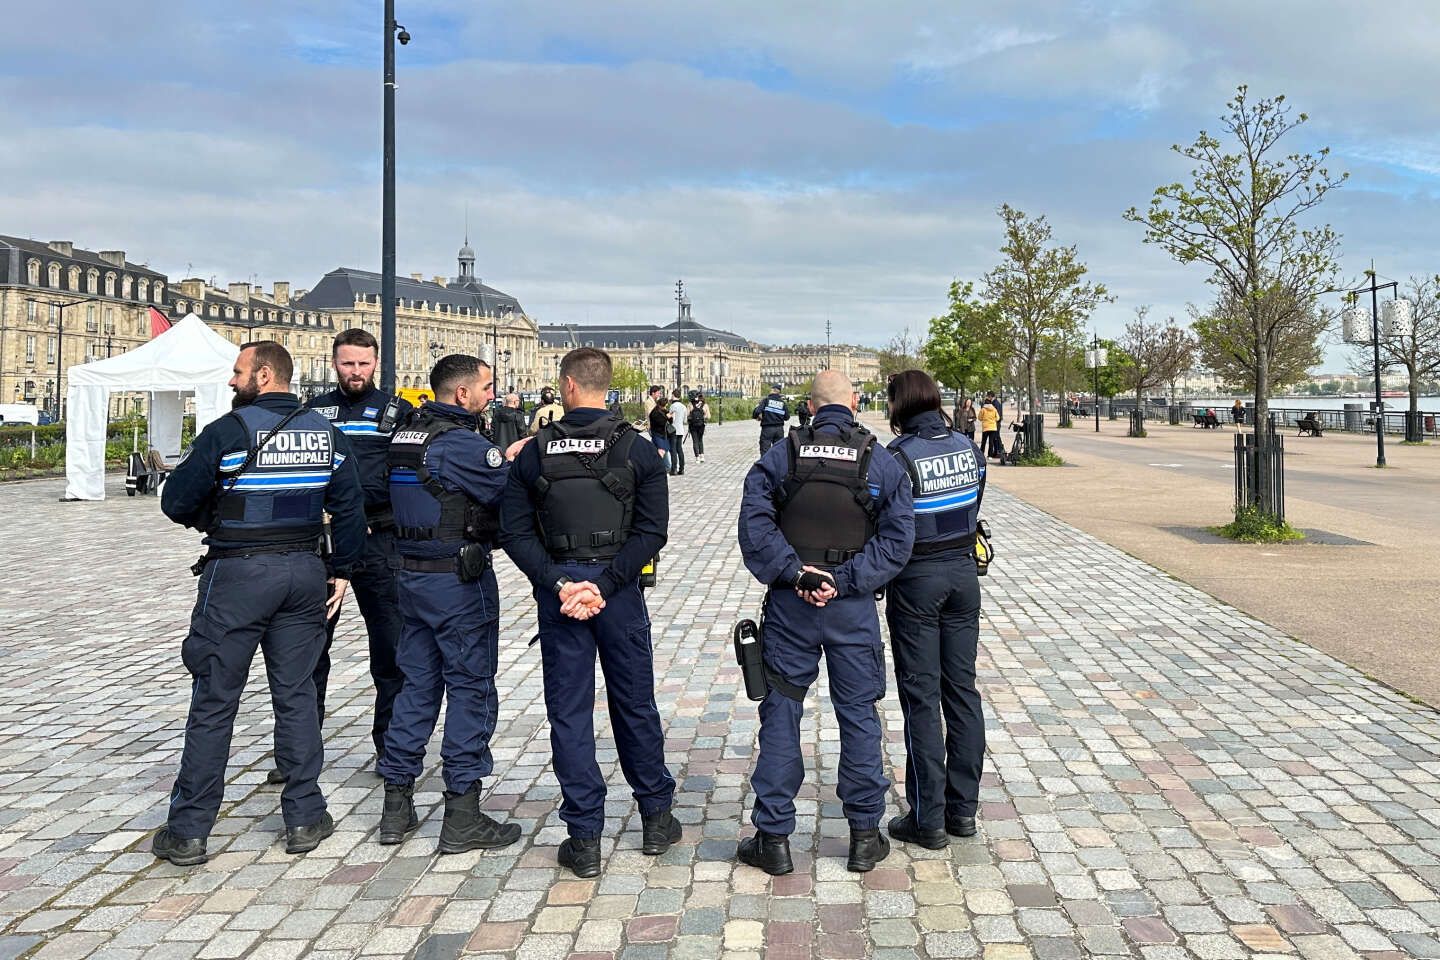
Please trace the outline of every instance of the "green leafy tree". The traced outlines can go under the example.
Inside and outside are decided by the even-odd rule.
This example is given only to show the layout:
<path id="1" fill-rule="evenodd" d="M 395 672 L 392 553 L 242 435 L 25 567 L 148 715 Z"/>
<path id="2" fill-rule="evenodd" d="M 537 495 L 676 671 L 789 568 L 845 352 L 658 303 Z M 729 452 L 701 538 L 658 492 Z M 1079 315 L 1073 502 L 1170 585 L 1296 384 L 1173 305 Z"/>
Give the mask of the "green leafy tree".
<path id="1" fill-rule="evenodd" d="M 1005 203 L 998 212 L 1006 228 L 1002 262 L 984 276 L 985 299 L 994 305 L 999 315 L 1000 344 L 1023 366 L 1025 389 L 1031 411 L 1038 409 L 1039 389 L 1036 363 L 1043 349 L 1055 339 L 1078 339 L 1080 327 L 1097 305 L 1110 299 L 1104 285 L 1084 281 L 1088 268 L 1079 261 L 1075 246 L 1053 246 L 1051 229 L 1045 216 L 1032 218 Z"/>
<path id="2" fill-rule="evenodd" d="M 1212 369 L 1229 381 L 1236 367 L 1245 367 L 1244 382 L 1254 390 L 1257 441 L 1268 432 L 1268 396 L 1288 371 L 1314 355 L 1314 344 L 1324 328 L 1316 298 L 1335 289 L 1338 236 L 1329 225 L 1302 227 L 1301 223 L 1347 175 L 1332 175 L 1325 166 L 1327 152 L 1279 154 L 1282 139 L 1309 118 L 1303 113 L 1293 117 L 1282 96 L 1252 101 L 1243 85 L 1229 102 L 1221 122 L 1233 145 L 1228 147 L 1202 129 L 1191 145 L 1172 147 L 1193 164 L 1190 182 L 1158 186 L 1146 211 L 1129 208 L 1124 217 L 1145 227 L 1145 241 L 1160 246 L 1181 263 L 1204 263 L 1219 294 L 1211 319 L 1193 326 Z M 1269 497 L 1269 460 L 1262 457 L 1257 490 Z M 1273 514 L 1278 505 L 1259 502 L 1262 513 Z"/>
<path id="3" fill-rule="evenodd" d="M 946 314 L 930 319 L 929 336 L 920 352 L 925 366 L 944 385 L 958 391 L 962 395 L 970 393 L 993 381 L 1002 364 L 1001 346 L 996 341 L 998 313 L 992 304 L 985 303 L 974 296 L 974 283 L 953 281 L 949 290 L 950 308 Z"/>
<path id="4" fill-rule="evenodd" d="M 1112 399 L 1127 389 L 1131 369 L 1135 361 L 1124 348 L 1114 340 L 1101 338 L 1099 342 L 1101 347 L 1107 350 L 1107 363 L 1098 370 L 1099 396 Z M 1086 383 L 1094 387 L 1096 375 L 1094 369 L 1088 369 Z"/>
<path id="5" fill-rule="evenodd" d="M 619 390 L 622 396 L 628 397 L 642 395 L 648 385 L 648 381 L 644 371 L 622 360 L 618 360 L 613 364 L 611 384 L 612 388 Z"/>
<path id="6" fill-rule="evenodd" d="M 1144 409 L 1144 393 L 1152 389 L 1171 383 L 1172 398 L 1174 393 L 1173 383 L 1191 366 L 1194 354 L 1193 342 L 1189 333 L 1175 324 L 1173 317 L 1165 325 L 1149 320 L 1149 305 L 1137 307 L 1135 319 L 1127 324 L 1121 343 L 1122 348 L 1132 361 L 1125 374 L 1127 386 L 1135 392 L 1137 409 Z"/>

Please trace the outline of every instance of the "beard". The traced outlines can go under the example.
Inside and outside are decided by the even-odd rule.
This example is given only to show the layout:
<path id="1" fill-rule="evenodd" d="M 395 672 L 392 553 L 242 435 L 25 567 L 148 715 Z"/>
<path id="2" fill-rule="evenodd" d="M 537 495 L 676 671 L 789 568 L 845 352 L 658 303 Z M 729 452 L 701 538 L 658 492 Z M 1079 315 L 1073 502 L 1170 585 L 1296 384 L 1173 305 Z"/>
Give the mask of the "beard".
<path id="1" fill-rule="evenodd" d="M 346 397 L 354 398 L 362 396 L 371 391 L 374 387 L 374 377 L 367 378 L 357 386 L 352 386 L 352 381 L 348 379 L 340 379 L 339 386 L 341 391 Z"/>
<path id="2" fill-rule="evenodd" d="M 245 384 L 234 387 L 234 397 L 232 403 L 232 408 L 249 404 L 255 401 L 259 394 L 258 381 L 255 373 L 252 373 Z"/>

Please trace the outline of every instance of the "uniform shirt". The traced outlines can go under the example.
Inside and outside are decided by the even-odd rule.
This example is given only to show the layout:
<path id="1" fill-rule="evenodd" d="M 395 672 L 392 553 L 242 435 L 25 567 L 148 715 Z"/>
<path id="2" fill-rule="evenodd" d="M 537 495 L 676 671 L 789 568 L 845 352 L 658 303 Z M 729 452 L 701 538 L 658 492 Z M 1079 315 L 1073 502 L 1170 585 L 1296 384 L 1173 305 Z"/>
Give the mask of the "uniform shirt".
<path id="1" fill-rule="evenodd" d="M 417 418 L 429 415 L 459 423 L 464 429 L 450 430 L 435 438 L 426 450 L 424 462 L 427 472 L 447 490 L 461 493 L 476 503 L 498 510 L 511 467 L 496 446 L 478 431 L 479 418 L 456 405 L 426 400 L 417 414 Z M 422 559 L 436 559 L 455 555 L 458 548 L 455 542 L 396 540 L 396 551 L 402 555 Z M 389 483 L 396 501 L 410 492 L 397 493 L 395 487 L 417 488 L 421 483 L 413 471 L 397 468 L 390 471 Z M 414 524 L 403 522 L 397 511 L 397 524 L 409 526 Z"/>
<path id="2" fill-rule="evenodd" d="M 563 406 L 558 401 L 553 401 L 537 408 L 530 423 L 529 432 L 532 435 L 536 434 L 541 427 L 553 420 L 557 422 L 564 416 Z"/>
<path id="3" fill-rule="evenodd" d="M 636 489 L 630 536 L 593 581 L 605 598 L 638 579 L 641 570 L 665 545 L 668 535 L 668 481 L 666 468 L 656 448 L 640 436 L 630 446 L 629 460 L 635 475 Z M 536 442 L 526 443 L 513 462 L 501 509 L 501 543 L 504 550 L 538 590 L 553 591 L 553 585 L 565 574 L 557 562 L 549 555 L 539 534 L 534 486 L 541 476 L 541 455 Z M 609 414 L 600 408 L 577 408 L 566 413 L 559 423 L 566 426 L 584 427 Z"/>
<path id="4" fill-rule="evenodd" d="M 161 509 L 174 522 L 205 532 L 204 525 L 210 518 L 209 506 L 223 478 L 222 461 L 242 462 L 255 440 L 235 416 L 225 415 L 212 422 L 196 436 L 187 454 L 171 473 L 162 490 Z M 324 509 L 331 517 L 332 554 L 331 564 L 338 575 L 346 577 L 363 552 L 366 528 L 360 479 L 346 437 L 337 433 L 333 438 L 336 461 L 325 489 Z M 283 417 L 300 406 L 298 398 L 292 393 L 267 393 L 259 396 L 253 403 Z M 201 542 L 227 548 L 259 546 L 264 544 L 228 540 L 218 543 L 208 535 Z"/>
<path id="5" fill-rule="evenodd" d="M 856 556 L 833 568 L 836 590 L 841 597 L 875 593 L 898 574 L 910 557 L 914 535 L 914 519 L 910 477 L 905 470 L 878 441 L 873 449 L 866 479 L 877 508 L 876 533 Z M 777 443 L 751 468 L 745 480 L 739 519 L 739 543 L 746 566 L 762 584 L 793 583 L 801 573 L 802 563 L 781 532 L 775 497 L 790 469 L 790 443 Z M 852 411 L 846 406 L 835 404 L 821 406 L 811 425 L 817 433 L 838 433 L 840 427 L 849 427 L 855 423 Z"/>
<path id="6" fill-rule="evenodd" d="M 789 418 L 790 414 L 789 407 L 778 393 L 772 392 L 757 405 L 752 413 L 752 417 L 760 420 L 762 427 L 782 426 Z"/>
<path id="7" fill-rule="evenodd" d="M 338 387 L 307 402 L 307 406 L 329 419 L 338 431 L 346 436 L 359 473 L 367 512 L 373 515 L 389 507 L 388 468 L 386 458 L 391 433 L 382 433 L 377 429 L 391 396 L 372 386 L 363 394 L 353 398 Z M 413 413 L 414 407 L 402 398 L 397 398 L 398 408 L 395 426 L 403 426 Z"/>

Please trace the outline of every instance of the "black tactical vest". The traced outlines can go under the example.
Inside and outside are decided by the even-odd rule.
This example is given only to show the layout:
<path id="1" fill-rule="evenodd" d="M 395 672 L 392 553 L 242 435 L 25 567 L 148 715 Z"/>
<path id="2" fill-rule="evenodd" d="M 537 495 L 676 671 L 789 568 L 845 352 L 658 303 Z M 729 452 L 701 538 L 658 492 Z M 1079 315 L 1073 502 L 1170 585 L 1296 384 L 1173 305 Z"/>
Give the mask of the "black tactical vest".
<path id="1" fill-rule="evenodd" d="M 876 533 L 876 508 L 868 484 L 868 468 L 876 438 L 857 424 L 836 434 L 829 431 L 819 434 L 811 427 L 797 427 L 788 434 L 790 467 L 775 497 L 781 532 L 803 563 L 830 570 L 855 556 Z"/>
<path id="2" fill-rule="evenodd" d="M 631 532 L 636 490 L 635 472 L 628 455 L 637 434 L 626 421 L 607 415 L 583 427 L 552 422 L 539 429 L 536 439 L 541 460 L 541 475 L 534 486 L 538 496 L 537 520 L 540 534 L 548 553 L 557 560 L 613 559 Z"/>
<path id="3" fill-rule="evenodd" d="M 387 452 L 387 462 L 391 476 L 391 501 L 395 516 L 397 539 L 412 541 L 439 541 L 459 546 L 466 542 L 492 543 L 498 528 L 498 520 L 494 510 L 475 502 L 462 492 L 445 488 L 428 470 L 425 460 L 427 450 L 437 437 L 451 430 L 466 428 L 452 420 L 422 415 L 411 425 L 392 434 Z"/>

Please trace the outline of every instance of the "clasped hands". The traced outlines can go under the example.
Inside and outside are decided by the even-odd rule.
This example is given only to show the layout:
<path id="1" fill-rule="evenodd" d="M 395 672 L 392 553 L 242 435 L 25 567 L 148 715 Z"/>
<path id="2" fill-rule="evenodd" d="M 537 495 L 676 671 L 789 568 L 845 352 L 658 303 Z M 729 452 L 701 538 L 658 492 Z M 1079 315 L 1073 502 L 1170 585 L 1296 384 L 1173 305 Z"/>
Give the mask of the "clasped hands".
<path id="1" fill-rule="evenodd" d="M 804 565 L 795 586 L 795 592 L 806 602 L 817 607 L 823 607 L 838 595 L 833 576 L 828 572 L 810 565 Z"/>
<path id="2" fill-rule="evenodd" d="M 605 601 L 596 585 L 589 581 L 572 581 L 563 584 L 558 593 L 561 604 L 561 613 L 577 620 L 583 621 L 599 614 L 605 608 Z"/>

